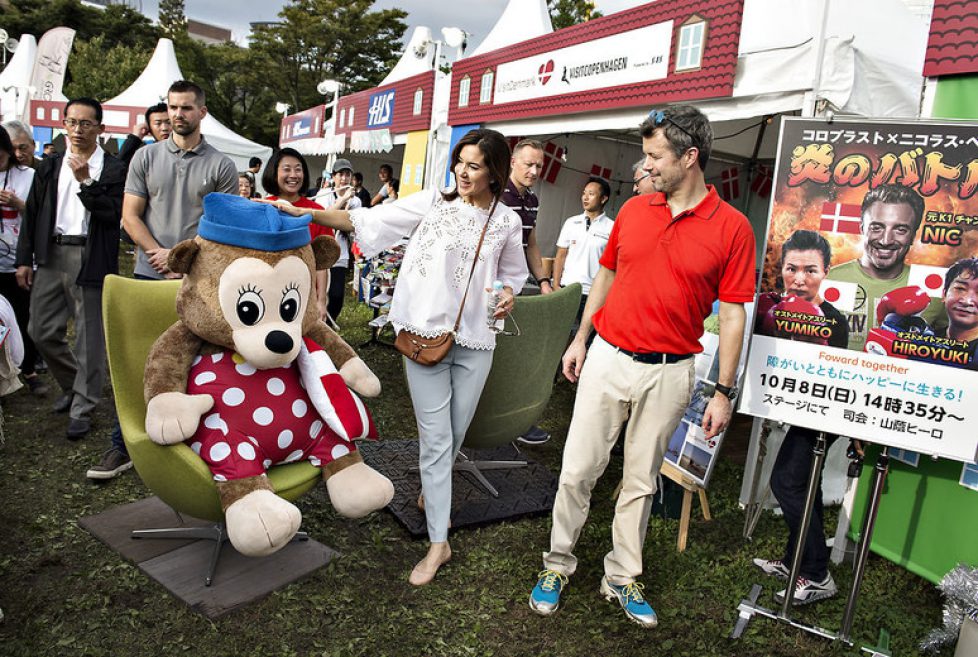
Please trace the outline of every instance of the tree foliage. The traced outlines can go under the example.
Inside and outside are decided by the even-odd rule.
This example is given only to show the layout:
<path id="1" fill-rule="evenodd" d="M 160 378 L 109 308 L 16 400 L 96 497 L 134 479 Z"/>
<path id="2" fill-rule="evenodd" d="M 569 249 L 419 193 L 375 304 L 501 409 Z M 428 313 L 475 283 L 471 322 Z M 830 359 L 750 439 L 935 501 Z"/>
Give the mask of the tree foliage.
<path id="1" fill-rule="evenodd" d="M 168 37 L 172 39 L 187 32 L 187 21 L 185 13 L 185 4 L 183 0 L 160 0 L 158 12 L 158 20 L 161 31 Z"/>
<path id="2" fill-rule="evenodd" d="M 3 26 L 11 36 L 18 38 L 23 34 L 32 34 L 38 39 L 49 29 L 61 26 L 70 27 L 76 31 L 76 41 L 87 41 L 97 36 L 104 36 L 104 46 L 110 47 L 122 45 L 144 50 L 153 48 L 159 36 L 159 31 L 146 16 L 125 5 L 111 5 L 102 10 L 84 5 L 78 0 L 11 0 L 10 7 L 2 16 Z"/>
<path id="3" fill-rule="evenodd" d="M 70 98 L 83 96 L 90 97 L 103 101 L 114 97 L 126 89 L 138 76 L 146 66 L 151 56 L 151 50 L 120 44 L 108 46 L 109 41 L 108 37 L 100 35 L 86 41 L 75 41 L 71 55 L 68 60 L 68 75 L 64 90 L 65 95 Z"/>
<path id="4" fill-rule="evenodd" d="M 402 47 L 400 41 L 406 29 L 403 19 L 408 15 L 401 9 L 371 10 L 372 0 L 292 0 L 280 12 L 280 24 L 259 27 L 253 35 L 251 49 L 260 54 L 268 70 L 267 86 L 277 95 L 276 100 L 287 103 L 295 109 L 303 109 L 322 102 L 323 98 L 316 90 L 317 83 L 325 79 L 337 79 L 343 86 L 344 92 L 359 90 L 378 83 L 399 58 Z"/>
<path id="5" fill-rule="evenodd" d="M 601 12 L 596 10 L 594 0 L 548 0 L 547 4 L 550 13 L 552 24 L 555 30 L 585 22 L 602 16 Z"/>

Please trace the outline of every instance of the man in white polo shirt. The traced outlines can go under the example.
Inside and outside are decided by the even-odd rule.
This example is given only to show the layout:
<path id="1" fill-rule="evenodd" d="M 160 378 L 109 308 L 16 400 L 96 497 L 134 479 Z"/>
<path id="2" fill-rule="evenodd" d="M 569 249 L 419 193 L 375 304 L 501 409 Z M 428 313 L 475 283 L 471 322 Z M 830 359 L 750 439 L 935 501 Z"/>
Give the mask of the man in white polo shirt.
<path id="1" fill-rule="evenodd" d="M 604 213 L 604 208 L 610 197 L 610 185 L 605 179 L 592 175 L 585 184 L 581 199 L 584 213 L 568 218 L 565 222 L 558 237 L 553 279 L 558 289 L 577 282 L 582 285 L 582 296 L 578 320 L 585 305 L 592 281 L 599 269 L 599 260 L 608 241 L 613 225 L 613 220 Z"/>

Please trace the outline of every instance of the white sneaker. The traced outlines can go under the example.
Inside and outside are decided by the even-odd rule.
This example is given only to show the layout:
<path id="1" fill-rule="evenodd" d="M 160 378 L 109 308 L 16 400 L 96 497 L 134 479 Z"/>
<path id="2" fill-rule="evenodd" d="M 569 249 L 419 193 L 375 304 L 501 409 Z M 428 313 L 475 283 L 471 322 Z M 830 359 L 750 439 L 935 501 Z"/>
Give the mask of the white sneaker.
<path id="1" fill-rule="evenodd" d="M 787 581 L 790 574 L 790 569 L 780 560 L 769 560 L 758 558 L 753 558 L 752 563 L 766 575 L 776 577 Z"/>
<path id="2" fill-rule="evenodd" d="M 796 606 L 808 604 L 832 597 L 839 591 L 831 575 L 827 574 L 825 579 L 819 582 L 815 582 L 803 577 L 798 577 L 794 594 L 792 604 Z M 787 588 L 776 593 L 774 597 L 777 603 L 782 604 L 786 594 Z"/>

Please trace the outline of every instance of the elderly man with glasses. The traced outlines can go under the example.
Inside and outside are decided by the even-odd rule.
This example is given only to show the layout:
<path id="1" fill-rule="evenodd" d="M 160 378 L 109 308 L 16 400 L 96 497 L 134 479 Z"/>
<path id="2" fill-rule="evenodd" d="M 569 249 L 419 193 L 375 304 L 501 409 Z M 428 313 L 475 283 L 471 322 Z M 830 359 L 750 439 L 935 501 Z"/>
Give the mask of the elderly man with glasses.
<path id="1" fill-rule="evenodd" d="M 642 593 L 643 546 L 658 472 L 669 440 L 689 403 L 694 383 L 694 354 L 703 350 L 699 341 L 714 300 L 720 299 L 719 375 L 715 393 L 704 414 L 702 428 L 708 439 L 718 434 L 729 422 L 736 393 L 734 385 L 746 318 L 744 303 L 754 300 L 755 239 L 746 217 L 720 199 L 715 189 L 705 184 L 704 171 L 712 148 L 713 130 L 703 113 L 690 106 L 676 106 L 652 112 L 640 127 L 645 157 L 643 166 L 656 193 L 634 196 L 620 209 L 591 288 L 578 331 L 563 358 L 563 372 L 570 381 L 579 383 L 554 506 L 550 548 L 543 556 L 544 567 L 529 598 L 530 608 L 544 616 L 557 611 L 561 593 L 578 566 L 573 551 L 587 517 L 592 488 L 608 464 L 610 451 L 626 421 L 623 472 L 612 530 L 612 549 L 605 558 L 600 594 L 621 606 L 628 619 L 646 628 L 657 625 L 657 615 Z M 598 334 L 589 348 L 585 346 L 593 328 Z"/>
<path id="2" fill-rule="evenodd" d="M 29 332 L 63 392 L 53 407 L 56 412 L 69 412 L 67 436 L 71 441 L 81 439 L 90 431 L 93 412 L 100 398 L 106 373 L 104 335 L 101 316 L 101 295 L 104 275 L 117 272 L 122 198 L 126 172 L 123 164 L 98 146 L 98 137 L 104 130 L 101 104 L 91 98 L 77 98 L 68 102 L 64 110 L 67 151 L 64 156 L 56 154 L 41 161 L 28 198 L 16 253 L 17 279 L 20 286 L 31 291 L 30 321 Z M 73 351 L 66 340 L 68 318 L 73 318 L 76 338 Z"/>
<path id="3" fill-rule="evenodd" d="M 32 130 L 30 126 L 18 120 L 5 121 L 2 125 L 7 131 L 10 137 L 18 164 L 36 169 L 39 162 L 34 155 L 36 146 L 32 134 Z"/>
<path id="4" fill-rule="evenodd" d="M 633 179 L 633 196 L 653 193 L 656 191 L 652 183 L 651 174 L 644 169 L 645 158 L 644 157 L 632 165 Z"/>

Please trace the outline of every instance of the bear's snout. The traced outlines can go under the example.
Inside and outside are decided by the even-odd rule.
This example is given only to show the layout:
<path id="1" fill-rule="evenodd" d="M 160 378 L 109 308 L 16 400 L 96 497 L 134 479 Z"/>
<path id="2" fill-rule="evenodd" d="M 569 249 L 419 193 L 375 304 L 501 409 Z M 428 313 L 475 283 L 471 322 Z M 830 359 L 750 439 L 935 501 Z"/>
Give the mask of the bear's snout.
<path id="1" fill-rule="evenodd" d="M 293 348 L 294 343 L 292 338 L 286 332 L 279 330 L 273 330 L 266 335 L 265 342 L 265 346 L 274 353 L 283 354 L 290 352 Z"/>

